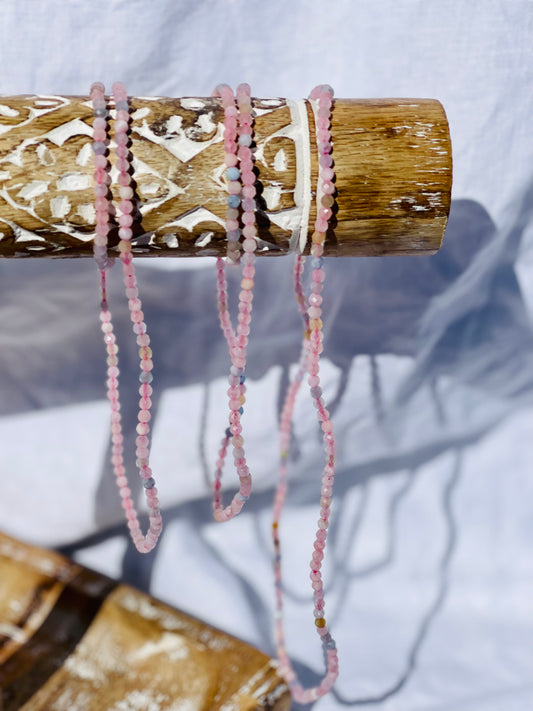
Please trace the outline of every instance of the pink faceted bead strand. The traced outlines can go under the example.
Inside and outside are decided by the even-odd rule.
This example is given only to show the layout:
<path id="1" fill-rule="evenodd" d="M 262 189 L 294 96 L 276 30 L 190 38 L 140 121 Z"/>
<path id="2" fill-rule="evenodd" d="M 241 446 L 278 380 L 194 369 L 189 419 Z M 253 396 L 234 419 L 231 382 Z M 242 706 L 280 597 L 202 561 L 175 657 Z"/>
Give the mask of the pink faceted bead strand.
<path id="1" fill-rule="evenodd" d="M 305 306 L 302 285 L 303 257 L 297 257 L 294 273 L 295 294 L 303 320 L 304 334 L 298 372 L 288 388 L 280 420 L 280 455 L 279 478 L 275 497 L 272 529 L 275 554 L 274 566 L 276 601 L 276 621 L 275 626 L 279 671 L 287 683 L 295 701 L 301 704 L 308 704 L 328 693 L 332 688 L 338 675 L 338 658 L 336 646 L 326 623 L 324 593 L 321 570 L 328 530 L 335 470 L 335 442 L 332 424 L 322 396 L 319 373 L 320 367 L 320 355 L 323 349 L 322 316 L 322 293 L 325 274 L 323 268 L 323 248 L 333 203 L 330 199 L 335 189 L 332 160 L 320 162 L 322 155 L 331 159 L 332 144 L 329 129 L 330 114 L 333 103 L 333 91 L 330 86 L 321 85 L 312 91 L 310 98 L 318 104 L 317 145 L 319 156 L 319 182 L 317 194 L 317 217 L 311 245 L 312 267 L 310 293 Z M 279 534 L 280 519 L 288 488 L 288 463 L 294 407 L 296 397 L 306 373 L 310 392 L 322 430 L 326 459 L 322 477 L 320 511 L 310 568 L 310 577 L 313 590 L 315 627 L 320 637 L 326 660 L 326 673 L 319 685 L 305 690 L 299 682 L 286 650 L 283 623 L 283 600 L 281 576 L 281 550 Z"/>
<path id="2" fill-rule="evenodd" d="M 245 238 L 242 244 L 242 274 L 238 304 L 238 320 L 236 330 L 232 325 L 229 313 L 226 272 L 226 263 L 221 257 L 217 261 L 217 296 L 220 324 L 228 345 L 231 363 L 228 394 L 229 402 L 229 426 L 221 443 L 214 478 L 213 510 L 216 521 L 227 521 L 239 513 L 250 496 L 252 480 L 245 453 L 241 421 L 245 399 L 245 371 L 252 307 L 255 270 L 255 251 L 257 243 L 257 231 L 255 223 L 255 175 L 253 171 L 253 113 L 249 85 L 241 84 L 237 89 L 236 95 L 237 107 L 233 91 L 226 85 L 219 85 L 212 94 L 221 97 L 225 114 L 224 142 L 228 184 L 226 226 L 228 242 L 228 263 L 236 263 L 239 257 L 238 240 L 241 235 Z M 223 507 L 221 497 L 221 477 L 230 439 L 233 449 L 234 465 L 240 480 L 240 487 L 229 506 Z M 241 216 L 242 230 L 238 219 L 240 206 L 242 211 Z"/>
<path id="3" fill-rule="evenodd" d="M 108 198 L 108 175 L 104 180 L 101 171 L 108 172 L 109 164 L 101 151 L 102 126 L 100 120 L 106 105 L 103 84 L 97 83 L 91 87 L 91 97 L 95 111 L 95 128 L 93 149 L 95 154 L 95 207 L 97 212 L 95 246 L 95 259 L 101 274 L 102 294 L 100 320 L 107 352 L 107 396 L 111 405 L 112 465 L 131 537 L 138 551 L 144 553 L 151 551 L 155 546 L 162 530 L 162 520 L 159 507 L 158 494 L 149 464 L 149 428 L 152 387 L 152 355 L 138 291 L 131 250 L 133 199 L 131 184 L 129 152 L 128 148 L 129 108 L 126 90 L 122 83 L 114 83 L 113 88 L 116 112 L 115 136 L 120 202 L 118 206 L 120 213 L 118 220 L 120 241 L 118 245 L 130 315 L 140 350 L 140 395 L 136 446 L 137 463 L 144 487 L 146 500 L 149 511 L 149 528 L 146 535 L 142 534 L 137 513 L 132 499 L 124 465 L 123 435 L 120 409 L 118 353 L 111 315 L 107 300 L 105 278 L 107 267 L 107 241 L 109 230 L 109 215 L 113 207 Z M 103 166 L 102 156 L 106 161 Z"/>

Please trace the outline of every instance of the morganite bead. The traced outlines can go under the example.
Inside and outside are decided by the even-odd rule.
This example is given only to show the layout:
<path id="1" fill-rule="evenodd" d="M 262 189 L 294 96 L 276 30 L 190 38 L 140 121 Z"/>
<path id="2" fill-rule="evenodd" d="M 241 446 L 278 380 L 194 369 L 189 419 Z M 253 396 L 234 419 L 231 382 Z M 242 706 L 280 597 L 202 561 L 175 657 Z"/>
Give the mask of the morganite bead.
<path id="1" fill-rule="evenodd" d="M 140 387 L 139 388 L 139 394 L 143 397 L 149 397 L 151 396 L 153 391 L 152 386 L 148 383 L 142 383 Z"/>
<path id="2" fill-rule="evenodd" d="M 128 200 L 124 200 L 119 203 L 118 207 L 122 214 L 128 214 L 132 212 L 134 208 L 132 202 Z"/>
<path id="3" fill-rule="evenodd" d="M 133 189 L 129 186 L 121 186 L 119 189 L 119 196 L 123 199 L 131 199 L 133 196 Z"/>
<path id="4" fill-rule="evenodd" d="M 118 222 L 121 227 L 129 227 L 133 224 L 133 219 L 131 215 L 129 214 L 123 214 L 118 218 Z"/>
<path id="5" fill-rule="evenodd" d="M 256 190 L 254 185 L 252 184 L 248 184 L 243 186 L 242 190 L 242 194 L 244 198 L 254 198 L 256 194 Z M 249 209 L 255 209 L 255 200 L 254 200 L 254 207 Z M 245 204 L 244 206 L 243 204 L 244 209 L 248 209 Z"/>
<path id="6" fill-rule="evenodd" d="M 251 238 L 246 238 L 243 243 L 242 246 L 245 251 L 247 251 L 251 252 L 255 250 L 257 245 L 256 240 Z"/>
<path id="7" fill-rule="evenodd" d="M 238 161 L 238 156 L 233 153 L 227 153 L 225 156 L 224 162 L 228 167 L 232 167 L 237 165 Z"/>
<path id="8" fill-rule="evenodd" d="M 253 171 L 245 172 L 243 170 L 241 181 L 245 186 L 248 185 L 253 185 L 256 181 L 256 176 L 254 172 Z"/>
<path id="9" fill-rule="evenodd" d="M 327 231 L 328 227 L 328 223 L 326 219 L 318 218 L 315 222 L 315 230 L 321 233 L 325 233 Z"/>
<path id="10" fill-rule="evenodd" d="M 242 233 L 245 238 L 254 238 L 257 234 L 257 230 L 255 224 L 245 224 L 247 225 L 243 228 Z M 255 241 L 254 239 L 254 243 L 255 245 Z"/>

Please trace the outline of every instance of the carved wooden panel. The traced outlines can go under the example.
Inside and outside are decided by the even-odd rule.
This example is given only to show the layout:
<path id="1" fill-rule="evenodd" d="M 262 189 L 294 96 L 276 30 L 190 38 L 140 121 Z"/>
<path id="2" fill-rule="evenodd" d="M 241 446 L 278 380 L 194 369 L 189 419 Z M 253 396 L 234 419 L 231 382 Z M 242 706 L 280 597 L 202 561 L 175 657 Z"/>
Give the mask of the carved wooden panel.
<path id="1" fill-rule="evenodd" d="M 355 255 L 431 253 L 439 248 L 449 211 L 451 187 L 451 151 L 447 119 L 439 102 L 431 100 L 337 100 L 334 105 L 332 123 L 337 194 L 336 216 L 327 238 L 326 255 Z M 91 138 L 92 110 L 88 97 L 23 96 L 0 98 L 0 256 L 90 256 L 94 223 Z M 135 225 L 135 254 L 188 256 L 217 254 L 225 252 L 224 218 L 227 198 L 223 159 L 223 112 L 218 98 L 133 98 L 131 135 L 136 197 L 139 211 Z M 317 179 L 317 163 L 314 136 L 314 115 L 310 102 L 279 99 L 254 99 L 256 156 L 258 187 L 259 254 L 282 254 L 304 243 L 315 219 L 314 193 Z M 111 245 L 118 243 L 115 229 L 111 236 Z"/>

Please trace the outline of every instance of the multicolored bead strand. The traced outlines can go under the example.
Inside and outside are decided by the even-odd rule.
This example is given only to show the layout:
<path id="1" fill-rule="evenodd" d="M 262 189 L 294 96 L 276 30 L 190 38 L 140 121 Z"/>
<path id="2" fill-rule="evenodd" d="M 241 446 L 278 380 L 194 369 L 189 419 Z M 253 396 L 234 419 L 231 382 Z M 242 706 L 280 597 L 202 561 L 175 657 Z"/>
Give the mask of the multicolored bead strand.
<path id="1" fill-rule="evenodd" d="M 239 258 L 239 236 L 243 235 L 242 275 L 239 296 L 237 329 L 233 328 L 229 314 L 225 260 L 217 258 L 217 294 L 220 324 L 227 342 L 232 365 L 230 370 L 228 395 L 229 399 L 229 426 L 222 440 L 215 471 L 213 503 L 214 518 L 218 521 L 226 521 L 239 514 L 250 495 L 253 481 L 246 460 L 240 420 L 245 400 L 245 370 L 248 340 L 250 329 L 255 269 L 255 251 L 257 244 L 257 231 L 255 223 L 256 202 L 255 175 L 253 171 L 253 152 L 251 146 L 253 139 L 253 111 L 248 83 L 239 85 L 236 92 L 237 108 L 232 89 L 223 83 L 214 90 L 213 95 L 221 97 L 225 115 L 224 143 L 229 195 L 227 199 L 226 227 L 228 242 L 228 262 L 236 264 Z M 222 472 L 230 439 L 233 447 L 234 464 L 240 480 L 240 488 L 229 506 L 223 508 L 221 498 L 221 482 Z M 239 224 L 239 205 L 242 209 L 242 231 Z"/>
<path id="2" fill-rule="evenodd" d="M 149 428 L 152 387 L 151 387 L 153 363 L 151 359 L 150 339 L 147 333 L 132 260 L 131 243 L 134 205 L 131 184 L 128 136 L 130 117 L 126 90 L 122 83 L 113 84 L 116 113 L 115 136 L 120 202 L 118 206 L 120 213 L 118 218 L 120 242 L 118 246 L 123 269 L 123 276 L 130 314 L 140 351 L 140 393 L 136 446 L 137 463 L 144 486 L 149 513 L 149 529 L 146 535 L 142 534 L 136 510 L 132 500 L 123 460 L 123 438 L 120 409 L 119 386 L 118 350 L 106 294 L 107 242 L 109 231 L 109 216 L 113 206 L 108 196 L 110 182 L 108 161 L 105 155 L 107 145 L 105 93 L 102 83 L 95 83 L 91 88 L 91 98 L 94 109 L 94 143 L 96 230 L 94 256 L 100 271 L 102 291 L 100 320 L 107 352 L 107 396 L 111 404 L 112 462 L 117 484 L 131 537 L 138 551 L 146 554 L 155 547 L 162 529 L 162 520 L 159 507 L 158 494 L 149 464 Z"/>
<path id="3" fill-rule="evenodd" d="M 295 294 L 303 319 L 304 335 L 300 360 L 296 376 L 289 386 L 280 418 L 280 461 L 278 486 L 275 497 L 272 529 L 275 552 L 276 622 L 276 640 L 279 663 L 279 671 L 289 686 L 294 700 L 301 704 L 308 704 L 329 692 L 332 688 L 338 675 L 338 658 L 336 645 L 328 629 L 325 617 L 325 605 L 321 569 L 327 537 L 335 471 L 335 442 L 332 424 L 322 396 L 319 373 L 320 355 L 323 349 L 322 316 L 322 292 L 325 273 L 322 266 L 323 247 L 333 204 L 333 194 L 335 190 L 330 127 L 331 110 L 333 103 L 333 90 L 328 85 L 320 85 L 312 91 L 310 97 L 318 106 L 316 135 L 319 158 L 319 181 L 317 193 L 317 217 L 311 245 L 312 267 L 310 294 L 305 309 L 302 284 L 303 258 L 298 255 L 295 266 Z M 298 681 L 286 650 L 283 626 L 283 600 L 281 578 L 281 553 L 279 533 L 280 518 L 286 496 L 288 483 L 288 460 L 295 399 L 306 372 L 311 396 L 316 409 L 323 435 L 326 458 L 322 479 L 319 520 L 310 567 L 310 576 L 314 593 L 314 613 L 316 630 L 320 636 L 326 660 L 326 673 L 319 685 L 305 690 Z"/>

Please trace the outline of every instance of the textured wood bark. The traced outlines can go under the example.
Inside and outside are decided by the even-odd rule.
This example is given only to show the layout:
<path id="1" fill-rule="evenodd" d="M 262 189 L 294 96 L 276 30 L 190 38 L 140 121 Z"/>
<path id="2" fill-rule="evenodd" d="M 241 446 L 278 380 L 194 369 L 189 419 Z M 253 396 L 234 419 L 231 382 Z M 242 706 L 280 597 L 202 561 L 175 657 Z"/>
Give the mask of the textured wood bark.
<path id="1" fill-rule="evenodd" d="M 169 711 L 178 707 L 198 711 L 215 711 L 222 708 L 228 711 L 289 711 L 290 699 L 287 688 L 277 675 L 270 659 L 253 648 L 142 593 L 68 561 L 57 554 L 27 545 L 0 534 L 0 711 L 104 711 L 121 708 L 146 708 Z"/>
<path id="2" fill-rule="evenodd" d="M 430 254 L 439 249 L 449 212 L 452 176 L 450 137 L 445 112 L 437 100 L 335 100 L 332 121 L 338 209 L 324 249 L 328 256 Z M 90 256 L 94 226 L 91 136 L 92 112 L 88 97 L 22 96 L 0 98 L 0 256 Z M 134 253 L 141 255 L 188 256 L 223 254 L 225 250 L 224 218 L 226 205 L 222 133 L 223 113 L 218 99 L 132 98 L 132 124 L 131 141 L 138 208 Z M 255 99 L 256 168 L 258 173 L 260 254 L 285 254 L 296 246 L 301 231 L 310 236 L 315 217 L 314 193 L 317 179 L 317 161 L 314 134 L 314 115 L 309 101 L 292 102 L 282 99 Z M 117 245 L 116 229 L 111 236 L 111 245 Z"/>

